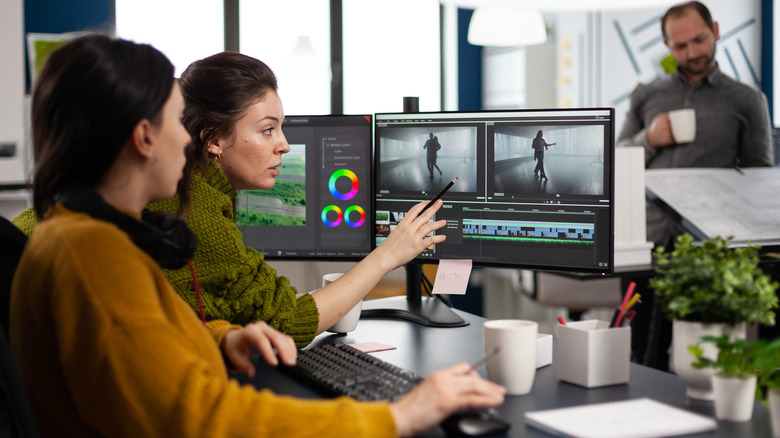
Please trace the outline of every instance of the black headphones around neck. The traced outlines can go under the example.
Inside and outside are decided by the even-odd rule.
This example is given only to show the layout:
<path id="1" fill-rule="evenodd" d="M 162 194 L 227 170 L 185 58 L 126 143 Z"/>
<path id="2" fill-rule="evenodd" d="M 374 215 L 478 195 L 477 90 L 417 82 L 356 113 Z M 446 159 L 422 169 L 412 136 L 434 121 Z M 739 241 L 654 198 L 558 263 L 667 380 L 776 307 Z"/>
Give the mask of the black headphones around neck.
<path id="1" fill-rule="evenodd" d="M 136 245 L 156 261 L 160 267 L 167 269 L 177 269 L 186 265 L 194 255 L 197 244 L 197 240 L 194 234 L 187 226 L 185 221 L 173 215 L 163 212 L 143 210 L 142 221 L 119 211 L 104 201 L 98 193 L 81 184 L 71 184 L 55 196 L 55 201 L 62 203 L 65 207 L 73 211 L 84 213 L 98 219 L 113 223 L 128 234 Z"/>

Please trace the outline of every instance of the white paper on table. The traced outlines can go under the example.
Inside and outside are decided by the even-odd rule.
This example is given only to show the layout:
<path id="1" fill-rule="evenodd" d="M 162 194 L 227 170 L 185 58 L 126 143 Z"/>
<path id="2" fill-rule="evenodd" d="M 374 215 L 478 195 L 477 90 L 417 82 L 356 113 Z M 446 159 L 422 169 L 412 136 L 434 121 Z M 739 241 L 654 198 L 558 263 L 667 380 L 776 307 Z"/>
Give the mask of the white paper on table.
<path id="1" fill-rule="evenodd" d="M 529 425 L 555 434 L 574 437 L 623 438 L 641 438 L 664 437 L 693 434 L 717 429 L 717 422 L 712 418 L 694 413 L 647 398 L 593 404 L 529 412 L 524 415 Z"/>

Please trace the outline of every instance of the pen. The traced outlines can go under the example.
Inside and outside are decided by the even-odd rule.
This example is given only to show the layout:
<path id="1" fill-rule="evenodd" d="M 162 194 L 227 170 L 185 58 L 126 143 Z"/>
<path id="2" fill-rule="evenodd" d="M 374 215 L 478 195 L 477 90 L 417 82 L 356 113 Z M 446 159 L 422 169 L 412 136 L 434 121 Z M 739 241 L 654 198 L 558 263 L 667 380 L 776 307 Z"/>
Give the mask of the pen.
<path id="1" fill-rule="evenodd" d="M 619 309 L 616 309 L 613 313 L 610 323 L 609 327 L 615 327 L 615 323 L 616 323 L 619 312 Z"/>
<path id="2" fill-rule="evenodd" d="M 629 302 L 632 296 L 636 286 L 636 282 L 630 282 L 623 299 L 623 301 L 618 311 L 617 317 L 611 327 L 620 327 L 621 322 L 624 315 L 627 309 L 628 302 Z"/>
<path id="3" fill-rule="evenodd" d="M 624 327 L 630 324 L 636 313 L 636 311 L 632 310 L 628 312 L 627 313 L 621 324 L 621 327 Z"/>
<path id="4" fill-rule="evenodd" d="M 453 184 L 457 181 L 458 177 L 457 177 L 452 180 L 442 189 L 440 193 L 435 196 L 420 212 L 421 215 L 424 211 L 425 211 L 438 200 L 451 188 Z"/>
<path id="5" fill-rule="evenodd" d="M 639 299 L 642 296 L 638 293 L 633 295 L 631 299 L 629 301 L 624 310 L 624 312 L 628 312 L 631 308 L 632 309 L 635 304 Z"/>
<path id="6" fill-rule="evenodd" d="M 626 313 L 628 313 L 633 310 L 634 311 L 643 303 L 641 302 L 643 301 L 639 300 L 631 306 L 627 309 L 626 308 Z"/>
<path id="7" fill-rule="evenodd" d="M 495 356 L 499 352 L 499 348 L 497 346 L 485 354 L 482 358 L 473 363 L 470 368 L 471 371 L 477 370 L 480 367 L 486 363 Z"/>

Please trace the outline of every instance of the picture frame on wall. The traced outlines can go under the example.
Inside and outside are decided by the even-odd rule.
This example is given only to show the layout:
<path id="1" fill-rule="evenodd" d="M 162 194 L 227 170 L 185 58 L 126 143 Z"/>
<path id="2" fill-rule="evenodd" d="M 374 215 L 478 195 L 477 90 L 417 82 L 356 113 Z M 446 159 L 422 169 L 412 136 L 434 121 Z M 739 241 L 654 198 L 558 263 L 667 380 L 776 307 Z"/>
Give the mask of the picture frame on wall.
<path id="1" fill-rule="evenodd" d="M 28 58 L 28 65 L 30 74 L 31 84 L 35 84 L 36 79 L 38 74 L 48 58 L 54 51 L 70 40 L 89 33 L 90 32 L 79 32 L 55 33 L 39 33 L 31 32 L 26 34 Z"/>

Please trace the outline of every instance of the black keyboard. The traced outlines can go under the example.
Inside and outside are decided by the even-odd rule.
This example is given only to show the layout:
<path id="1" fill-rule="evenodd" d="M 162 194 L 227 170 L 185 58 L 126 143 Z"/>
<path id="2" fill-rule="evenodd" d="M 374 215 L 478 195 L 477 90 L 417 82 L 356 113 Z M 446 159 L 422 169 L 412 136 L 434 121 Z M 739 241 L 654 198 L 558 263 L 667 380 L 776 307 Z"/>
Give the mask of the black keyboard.
<path id="1" fill-rule="evenodd" d="M 423 380 L 419 375 L 396 366 L 342 343 L 315 346 L 298 352 L 297 364 L 292 367 L 280 366 L 279 369 L 315 387 L 326 395 L 337 396 L 347 395 L 361 401 L 377 401 L 381 400 L 394 401 L 409 392 Z M 465 437 L 485 437 L 504 433 L 510 428 L 510 424 L 500 416 L 496 410 L 491 408 L 461 410 L 447 418 L 441 425 L 448 436 Z"/>
<path id="2" fill-rule="evenodd" d="M 298 352 L 297 364 L 293 367 L 278 367 L 290 374 L 307 382 L 327 395 L 335 396 L 346 395 L 362 401 L 395 400 L 407 393 L 424 379 L 412 372 L 403 369 L 342 343 L 336 343 L 312 347 Z"/>

